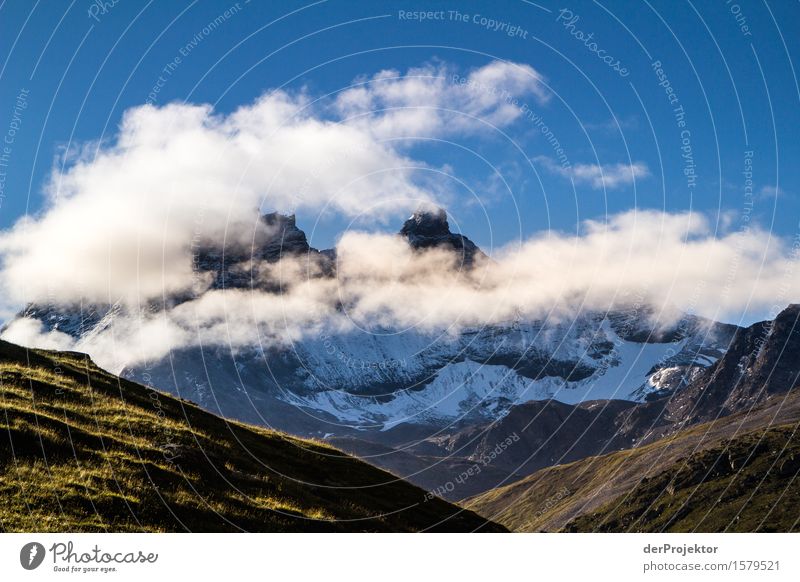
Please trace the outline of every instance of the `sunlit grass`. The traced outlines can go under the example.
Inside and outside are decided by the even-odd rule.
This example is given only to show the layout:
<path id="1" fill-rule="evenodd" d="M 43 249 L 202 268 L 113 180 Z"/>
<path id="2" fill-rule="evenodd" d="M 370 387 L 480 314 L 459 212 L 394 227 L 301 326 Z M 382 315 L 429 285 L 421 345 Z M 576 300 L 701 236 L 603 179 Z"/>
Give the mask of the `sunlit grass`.
<path id="1" fill-rule="evenodd" d="M 0 497 L 0 529 L 9 531 L 212 531 L 419 530 L 441 522 L 440 529 L 476 529 L 485 521 L 465 511 L 448 520 L 459 509 L 439 500 L 424 502 L 424 492 L 360 461 L 350 458 L 323 442 L 298 439 L 270 430 L 222 420 L 176 398 L 120 379 L 100 369 L 84 356 L 24 349 L 0 341 Z"/>

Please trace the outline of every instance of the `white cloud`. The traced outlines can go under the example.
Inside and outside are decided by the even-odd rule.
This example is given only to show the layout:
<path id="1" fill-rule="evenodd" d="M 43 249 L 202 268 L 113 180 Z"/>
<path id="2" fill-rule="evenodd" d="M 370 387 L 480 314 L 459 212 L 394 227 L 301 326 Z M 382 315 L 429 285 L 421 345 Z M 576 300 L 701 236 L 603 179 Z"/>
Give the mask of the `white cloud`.
<path id="1" fill-rule="evenodd" d="M 594 189 L 615 189 L 619 187 L 632 184 L 638 179 L 642 179 L 650 176 L 649 167 L 643 162 L 634 162 L 630 164 L 619 163 L 613 164 L 591 164 L 579 163 L 564 167 L 546 156 L 539 156 L 533 159 L 538 162 L 551 172 L 571 180 L 577 184 L 587 184 Z"/>
<path id="2" fill-rule="evenodd" d="M 430 172 L 418 172 L 428 166 L 397 150 L 400 144 L 382 139 L 393 133 L 431 135 L 456 128 L 477 127 L 475 120 L 456 116 L 456 121 L 429 107 L 446 106 L 494 123 L 511 123 L 520 113 L 492 90 L 546 99 L 539 75 L 530 66 L 495 62 L 468 73 L 469 85 L 452 83 L 455 70 L 445 65 L 416 68 L 403 75 L 386 71 L 376 74 L 367 84 L 341 92 L 333 106 L 340 118 L 328 119 L 331 109 L 304 96 L 273 91 L 227 115 L 217 114 L 207 105 L 171 104 L 163 107 L 139 106 L 126 112 L 115 140 L 100 141 L 71 155 L 63 173 L 54 173 L 47 189 L 48 206 L 38 217 L 27 217 L 0 236 L 5 297 L 16 303 L 46 300 L 56 294 L 61 301 L 123 301 L 131 303 L 185 291 L 199 283 L 191 265 L 191 244 L 225 241 L 225 245 L 247 245 L 258 227 L 252 209 L 323 209 L 350 216 L 402 214 L 433 198 Z M 400 107 L 397 111 L 345 120 L 345 116 L 374 107 Z"/>
<path id="3" fill-rule="evenodd" d="M 2 334 L 2 339 L 20 345 L 44 349 L 61 350 L 66 350 L 71 349 L 75 346 L 75 342 L 73 338 L 67 334 L 56 330 L 46 331 L 42 322 L 38 320 L 30 318 L 20 318 L 11 322 Z"/>
<path id="4" fill-rule="evenodd" d="M 341 213 L 353 215 L 365 212 L 405 212 L 430 196 L 413 181 L 411 166 L 424 167 L 423 163 L 411 161 L 358 127 L 323 121 L 303 110 L 304 99 L 276 92 L 226 116 L 215 115 L 208 106 L 174 105 L 158 108 L 146 105 L 126 112 L 116 143 L 71 164 L 63 174 L 53 176 L 48 192 L 50 203 L 40 217 L 24 219 L 0 237 L 0 252 L 4 258 L 3 281 L 16 301 L 40 300 L 56 293 L 63 300 L 113 301 L 121 297 L 133 301 L 186 290 L 193 282 L 190 244 L 226 240 L 227 245 L 248 243 L 256 226 L 252 209 L 260 207 L 286 209 L 331 207 Z"/>
<path id="5" fill-rule="evenodd" d="M 115 372 L 135 362 L 159 360 L 172 350 L 194 346 L 235 350 L 287 346 L 306 337 L 383 326 L 453 332 L 469 327 L 545 317 L 572 317 L 579 309 L 610 310 L 635 303 L 652 305 L 664 323 L 681 309 L 715 319 L 736 320 L 748 313 L 775 310 L 800 297 L 800 265 L 792 248 L 758 228 L 715 235 L 710 221 L 698 214 L 631 211 L 600 221 L 585 221 L 578 235 L 547 233 L 499 250 L 491 260 L 479 262 L 474 271 L 455 270 L 454 254 L 439 250 L 415 254 L 399 236 L 348 232 L 339 240 L 338 272 L 336 278 L 308 278 L 303 263 L 291 258 L 265 268 L 264 275 L 279 280 L 283 295 L 249 290 L 208 291 L 195 299 L 152 314 L 133 309 L 123 313 L 99 334 L 73 344 L 61 333 L 43 333 L 37 321 L 13 323 L 2 338 L 27 345 L 87 351 L 103 366 Z"/>
<path id="6" fill-rule="evenodd" d="M 334 104 L 334 110 L 351 124 L 367 127 L 376 135 L 383 138 L 440 136 L 488 130 L 491 126 L 504 127 L 516 121 L 524 113 L 520 105 L 527 98 L 543 104 L 551 97 L 542 76 L 529 65 L 495 61 L 464 75 L 446 64 L 430 65 L 409 69 L 404 75 L 395 70 L 384 70 L 369 78 L 362 78 L 352 87 L 340 92 Z"/>

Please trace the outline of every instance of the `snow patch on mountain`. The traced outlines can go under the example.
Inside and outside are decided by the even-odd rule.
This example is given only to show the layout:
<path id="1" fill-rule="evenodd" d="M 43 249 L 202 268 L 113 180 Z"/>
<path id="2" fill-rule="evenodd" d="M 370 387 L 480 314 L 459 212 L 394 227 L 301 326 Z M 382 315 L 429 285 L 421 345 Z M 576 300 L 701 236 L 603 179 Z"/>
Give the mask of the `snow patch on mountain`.
<path id="1" fill-rule="evenodd" d="M 475 336 L 431 343 L 430 337 L 413 333 L 389 336 L 340 337 L 335 345 L 330 339 L 297 348 L 296 353 L 304 353 L 304 383 L 310 390 L 304 394 L 285 392 L 281 398 L 298 407 L 330 415 L 347 424 L 387 428 L 404 422 L 423 423 L 453 422 L 466 418 L 496 418 L 506 413 L 511 406 L 533 400 L 553 399 L 570 404 L 603 399 L 643 400 L 650 391 L 665 389 L 666 385 L 659 376 L 665 361 L 684 351 L 691 342 L 689 338 L 663 343 L 638 343 L 621 339 L 605 319 L 597 328 L 585 321 L 565 332 L 529 335 L 536 326 L 524 326 L 503 334 L 505 341 L 499 345 L 489 340 L 495 333 L 488 333 L 479 340 Z M 561 356 L 569 356 L 573 367 L 591 365 L 593 372 L 587 377 L 575 381 L 554 374 L 531 378 L 519 373 L 513 366 L 488 363 L 500 353 L 516 353 L 522 361 L 526 352 L 544 352 L 544 347 Z M 595 343 L 586 339 L 588 332 L 614 347 L 598 360 L 587 355 Z M 391 354 L 393 364 L 382 367 L 377 363 L 382 354 Z M 385 388 L 371 393 L 362 391 L 368 386 Z M 565 343 L 574 333 L 584 340 Z M 463 356 L 482 352 L 480 361 Z M 546 337 L 539 347 L 535 341 L 536 337 Z M 390 389 L 395 381 L 404 387 Z"/>

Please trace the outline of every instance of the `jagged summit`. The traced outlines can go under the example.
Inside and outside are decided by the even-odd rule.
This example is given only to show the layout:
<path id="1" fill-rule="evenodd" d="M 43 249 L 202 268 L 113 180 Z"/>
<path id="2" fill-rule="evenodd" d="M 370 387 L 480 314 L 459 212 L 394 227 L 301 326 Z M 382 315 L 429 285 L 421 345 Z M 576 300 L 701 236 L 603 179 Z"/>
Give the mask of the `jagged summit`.
<path id="1" fill-rule="evenodd" d="M 776 320 L 781 319 L 790 319 L 792 318 L 796 320 L 800 314 L 800 303 L 790 303 L 785 309 L 780 312 L 776 318 Z"/>
<path id="2" fill-rule="evenodd" d="M 454 250 L 460 255 L 459 260 L 462 266 L 472 266 L 476 256 L 485 256 L 481 250 L 468 238 L 460 234 L 451 232 L 446 210 L 439 207 L 418 208 L 404 223 L 399 234 L 405 238 L 414 249 L 447 248 Z M 297 227 L 295 215 L 270 212 L 262 216 L 263 223 L 266 227 L 265 232 L 257 246 L 256 257 L 271 262 L 279 260 L 282 256 L 311 254 L 318 255 L 330 264 L 332 270 L 335 257 L 335 249 L 319 251 L 310 246 L 303 230 Z"/>
<path id="3" fill-rule="evenodd" d="M 297 228 L 296 223 L 296 214 L 283 214 L 276 211 L 266 213 L 261 216 L 262 221 L 268 226 L 283 229 L 288 229 L 293 230 Z"/>
<path id="4" fill-rule="evenodd" d="M 405 222 L 400 230 L 400 234 L 408 237 L 415 236 L 445 236 L 450 234 L 449 224 L 447 218 L 447 213 L 442 207 L 429 210 L 419 209 L 412 214 Z"/>
<path id="5" fill-rule="evenodd" d="M 461 254 L 460 261 L 462 266 L 472 266 L 476 256 L 486 257 L 484 253 L 468 238 L 462 235 L 451 232 L 447 218 L 447 212 L 442 208 L 420 208 L 407 219 L 400 230 L 399 234 L 407 239 L 410 245 L 415 249 L 419 250 L 433 248 L 449 248 Z"/>
<path id="6" fill-rule="evenodd" d="M 260 280 L 257 271 L 259 262 L 275 263 L 287 257 L 319 259 L 319 265 L 325 273 L 330 271 L 333 258 L 329 251 L 320 251 L 310 246 L 304 231 L 297 227 L 295 215 L 270 212 L 261 216 L 251 243 L 245 244 L 230 244 L 224 248 L 211 244 L 197 249 L 194 261 L 194 266 L 197 272 L 213 273 L 213 288 L 249 288 L 258 287 L 270 290 L 274 288 Z"/>
<path id="7" fill-rule="evenodd" d="M 295 214 L 287 215 L 276 212 L 272 212 L 262 215 L 262 221 L 266 228 L 257 254 L 259 258 L 273 262 L 279 260 L 283 254 L 305 254 L 312 250 L 308 242 L 305 232 L 297 227 Z"/>

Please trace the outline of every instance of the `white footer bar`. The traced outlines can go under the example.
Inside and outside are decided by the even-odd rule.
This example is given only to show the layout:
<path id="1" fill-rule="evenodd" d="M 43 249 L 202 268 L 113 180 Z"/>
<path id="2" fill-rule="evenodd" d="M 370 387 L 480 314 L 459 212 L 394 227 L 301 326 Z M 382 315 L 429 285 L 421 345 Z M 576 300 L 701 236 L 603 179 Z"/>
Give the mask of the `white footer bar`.
<path id="1" fill-rule="evenodd" d="M 168 579 L 197 581 L 314 580 L 329 582 L 445 580 L 457 582 L 519 580 L 612 580 L 616 582 L 646 580 L 800 580 L 800 534 L 340 534 L 1 534 L 0 539 L 0 580 L 164 580 Z"/>

